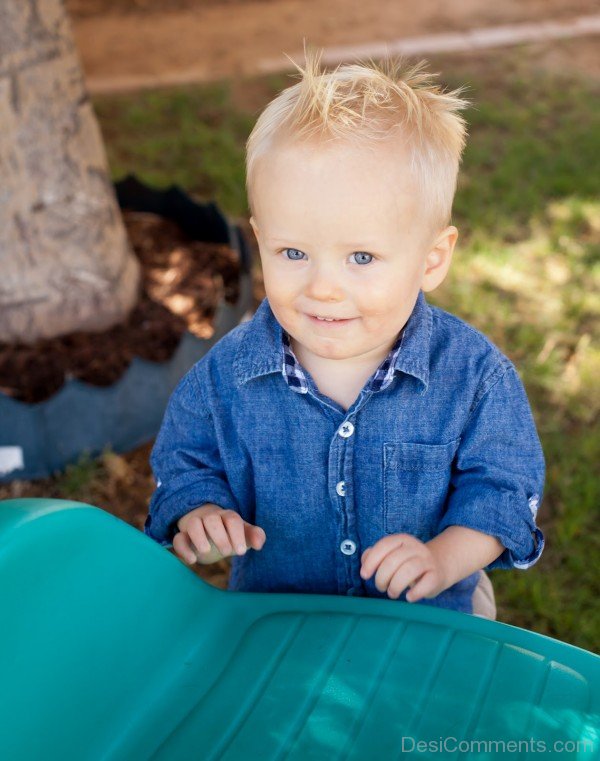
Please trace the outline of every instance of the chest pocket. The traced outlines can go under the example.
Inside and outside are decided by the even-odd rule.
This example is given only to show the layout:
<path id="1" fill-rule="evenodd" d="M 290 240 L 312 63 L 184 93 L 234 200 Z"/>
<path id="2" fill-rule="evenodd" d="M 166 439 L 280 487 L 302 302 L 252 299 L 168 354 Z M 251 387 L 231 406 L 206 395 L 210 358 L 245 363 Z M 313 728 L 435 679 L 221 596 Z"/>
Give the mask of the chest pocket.
<path id="1" fill-rule="evenodd" d="M 444 444 L 430 444 L 406 442 L 384 442 L 383 447 L 384 514 L 383 519 L 385 533 L 410 533 L 423 541 L 427 541 L 437 534 L 436 529 L 442 514 L 450 483 L 451 465 L 460 441 L 459 438 Z"/>

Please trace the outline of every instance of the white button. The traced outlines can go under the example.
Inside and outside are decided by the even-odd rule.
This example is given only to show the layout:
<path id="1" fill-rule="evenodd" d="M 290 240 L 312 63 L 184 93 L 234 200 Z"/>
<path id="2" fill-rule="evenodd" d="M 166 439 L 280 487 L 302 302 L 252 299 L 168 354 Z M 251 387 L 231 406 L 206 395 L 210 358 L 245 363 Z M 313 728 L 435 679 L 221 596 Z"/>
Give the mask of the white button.
<path id="1" fill-rule="evenodd" d="M 338 495 L 342 497 L 346 495 L 345 483 L 344 481 L 340 481 L 336 486 L 336 491 Z"/>
<path id="2" fill-rule="evenodd" d="M 356 550 L 356 543 L 351 540 L 345 540 L 341 542 L 340 548 L 343 554 L 348 555 L 353 555 Z"/>
<path id="3" fill-rule="evenodd" d="M 338 430 L 339 435 L 346 438 L 352 435 L 354 431 L 354 426 L 351 422 L 347 421 L 342 424 Z"/>

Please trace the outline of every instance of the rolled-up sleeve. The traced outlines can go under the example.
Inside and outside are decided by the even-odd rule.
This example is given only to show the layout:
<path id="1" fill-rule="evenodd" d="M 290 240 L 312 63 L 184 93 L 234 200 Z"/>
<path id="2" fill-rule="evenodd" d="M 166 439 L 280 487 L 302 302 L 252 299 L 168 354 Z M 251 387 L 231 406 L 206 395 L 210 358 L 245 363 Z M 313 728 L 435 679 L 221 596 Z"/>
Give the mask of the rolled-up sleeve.
<path id="1" fill-rule="evenodd" d="M 505 548 L 504 552 L 484 569 L 509 568 L 527 569 L 538 560 L 544 548 L 544 536 L 536 524 L 536 515 L 542 500 L 545 478 L 545 464 L 543 452 L 525 389 L 514 365 L 510 363 L 498 367 L 468 418 L 452 467 L 451 484 L 444 514 L 438 527 L 440 532 L 450 525 L 461 525 L 495 536 Z"/>
<path id="2" fill-rule="evenodd" d="M 214 503 L 224 508 L 237 510 L 238 506 L 229 486 L 223 467 L 215 437 L 212 416 L 204 401 L 193 368 L 181 380 L 171 396 L 150 457 L 150 462 L 156 483 L 156 488 L 150 501 L 149 512 L 143 532 L 163 546 L 170 546 L 177 529 L 177 522 L 182 516 L 204 503 Z"/>

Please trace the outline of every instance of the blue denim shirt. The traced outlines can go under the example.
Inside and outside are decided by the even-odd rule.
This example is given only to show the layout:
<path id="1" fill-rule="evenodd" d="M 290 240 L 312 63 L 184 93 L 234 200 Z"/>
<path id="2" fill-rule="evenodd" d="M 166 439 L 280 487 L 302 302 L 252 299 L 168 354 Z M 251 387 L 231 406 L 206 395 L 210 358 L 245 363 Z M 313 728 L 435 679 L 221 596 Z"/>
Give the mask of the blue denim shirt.
<path id="1" fill-rule="evenodd" d="M 144 531 L 163 546 L 171 546 L 178 518 L 207 501 L 238 512 L 247 521 L 263 528 L 267 539 L 262 549 L 233 557 L 229 589 L 353 595 L 390 599 L 375 587 L 374 578 L 360 578 L 361 553 L 389 533 L 409 533 L 426 542 L 451 525 L 462 525 L 497 537 L 506 550 L 484 569 L 531 567 L 544 548 L 544 536 L 534 522 L 544 489 L 545 460 L 525 390 L 513 363 L 483 334 L 459 318 L 427 303 L 421 290 L 410 317 L 390 353 L 348 410 L 319 391 L 309 372 L 299 366 L 265 297 L 252 319 L 230 330 L 182 379 L 171 396 L 150 460 L 157 483 Z M 479 576 L 477 571 L 430 599 L 417 602 L 472 613 L 472 595 Z M 405 602 L 406 589 L 398 599 Z"/>

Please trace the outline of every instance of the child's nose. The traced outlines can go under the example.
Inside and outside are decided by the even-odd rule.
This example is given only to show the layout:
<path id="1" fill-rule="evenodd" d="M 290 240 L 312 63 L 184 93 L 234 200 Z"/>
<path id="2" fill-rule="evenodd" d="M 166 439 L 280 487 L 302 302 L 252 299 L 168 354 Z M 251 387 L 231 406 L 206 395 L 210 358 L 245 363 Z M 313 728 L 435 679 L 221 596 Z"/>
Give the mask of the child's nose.
<path id="1" fill-rule="evenodd" d="M 336 300 L 344 296 L 344 292 L 339 271 L 331 266 L 316 267 L 308 283 L 306 290 L 306 295 L 316 301 L 329 300 Z"/>

